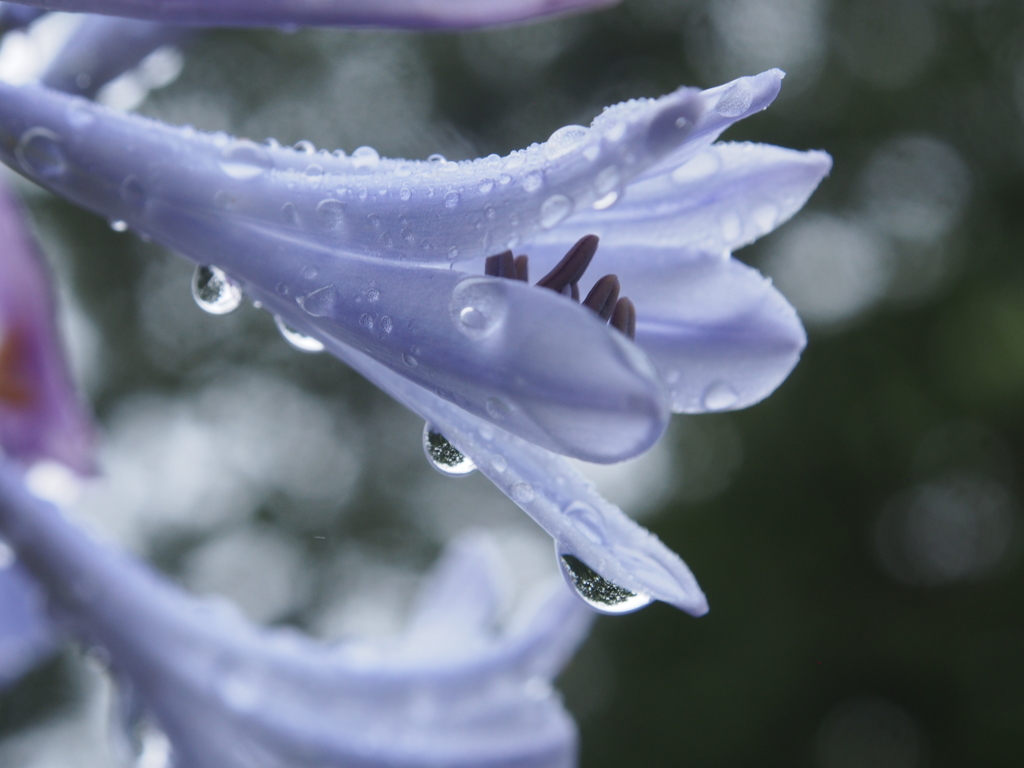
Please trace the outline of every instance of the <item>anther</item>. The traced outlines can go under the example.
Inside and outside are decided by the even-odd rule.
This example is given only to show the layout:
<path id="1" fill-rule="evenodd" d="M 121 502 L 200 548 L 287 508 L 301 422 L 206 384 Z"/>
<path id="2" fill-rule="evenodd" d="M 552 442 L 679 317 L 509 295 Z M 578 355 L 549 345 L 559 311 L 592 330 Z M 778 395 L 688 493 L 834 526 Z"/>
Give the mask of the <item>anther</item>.
<path id="1" fill-rule="evenodd" d="M 594 311 L 604 320 L 608 320 L 611 316 L 620 292 L 620 284 L 616 275 L 606 275 L 597 281 L 584 301 L 583 305 Z"/>
<path id="2" fill-rule="evenodd" d="M 32 399 L 31 391 L 18 374 L 22 358 L 22 345 L 20 337 L 12 333 L 0 345 L 0 401 L 18 407 L 28 405 Z"/>
<path id="3" fill-rule="evenodd" d="M 575 293 L 574 298 L 578 299 L 578 289 L 576 285 L 587 269 L 596 252 L 599 240 L 596 235 L 587 235 L 580 239 L 554 268 L 537 283 L 537 287 L 548 288 L 562 294 L 567 286 Z"/>
<path id="4" fill-rule="evenodd" d="M 515 258 L 515 279 L 525 282 L 528 282 L 528 256 L 524 255 L 520 255 Z"/>
<path id="5" fill-rule="evenodd" d="M 616 302 L 614 309 L 611 316 L 610 325 L 620 331 L 632 340 L 635 339 L 636 319 L 636 313 L 634 304 L 630 299 L 624 297 Z"/>
<path id="6" fill-rule="evenodd" d="M 488 257 L 485 262 L 485 274 L 489 276 L 502 277 L 511 279 L 515 279 L 517 275 L 515 260 L 512 251 L 508 250 L 503 253 Z"/>

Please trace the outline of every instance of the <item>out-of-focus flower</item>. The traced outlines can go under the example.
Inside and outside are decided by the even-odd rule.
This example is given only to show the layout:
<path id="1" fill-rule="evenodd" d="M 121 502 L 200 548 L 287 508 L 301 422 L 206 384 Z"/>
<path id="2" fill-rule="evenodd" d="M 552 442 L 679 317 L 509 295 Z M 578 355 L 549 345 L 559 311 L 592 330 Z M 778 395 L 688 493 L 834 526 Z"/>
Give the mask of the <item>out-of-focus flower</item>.
<path id="1" fill-rule="evenodd" d="M 308 349 L 327 348 L 423 417 L 554 537 L 571 581 L 590 602 L 616 612 L 657 598 L 699 615 L 707 602 L 682 560 L 605 500 L 559 454 L 600 462 L 615 462 L 647 450 L 664 430 L 670 411 L 703 412 L 745 407 L 765 397 L 790 373 L 806 340 L 793 308 L 755 271 L 730 258 L 730 252 L 778 226 L 800 208 L 832 164 L 827 154 L 756 145 L 712 144 L 731 123 L 766 107 L 778 92 L 783 73 L 775 70 L 704 92 L 686 88 L 657 100 L 632 101 L 609 108 L 588 128 L 567 125 L 540 146 L 469 162 L 384 160 L 370 147 L 331 154 L 303 142 L 294 149 L 196 132 L 107 111 L 77 99 L 32 87 L 0 89 L 0 153 L 4 162 L 57 193 L 176 249 L 204 266 L 198 277 L 204 304 L 218 312 L 238 304 L 242 290 L 273 313 L 286 336 Z M 587 297 L 592 312 L 558 294 L 575 292 L 591 256 L 602 272 L 614 272 L 635 301 L 635 343 L 605 322 L 616 297 Z M 489 261 L 488 275 L 468 274 L 464 265 L 507 248 L 528 248 L 532 265 L 547 269 L 568 251 L 570 261 L 544 279 L 545 291 L 510 278 L 509 255 Z M 616 327 L 631 332 L 627 316 Z"/>
<path id="2" fill-rule="evenodd" d="M 576 732 L 550 683 L 586 634 L 592 615 L 560 583 L 502 628 L 498 626 L 501 584 L 493 543 L 480 533 L 455 540 L 421 590 L 405 635 L 389 643 L 322 645 L 294 630 L 255 628 L 228 604 L 195 599 L 129 556 L 98 543 L 67 521 L 56 507 L 29 494 L 14 467 L 0 463 L 0 530 L 48 592 L 60 621 L 76 635 L 107 650 L 114 672 L 129 680 L 128 695 L 165 730 L 173 746 L 175 764 L 199 768 L 334 766 L 530 766 L 564 768 L 575 764 Z"/>
<path id="3" fill-rule="evenodd" d="M 46 12 L 44 8 L 38 8 L 10 2 L 0 2 L 0 34 L 16 29 L 20 29 L 30 24 Z"/>
<path id="4" fill-rule="evenodd" d="M 34 5 L 57 11 L 92 13 L 198 26 L 302 26 L 319 25 L 342 26 L 374 26 L 421 29 L 464 29 L 529 20 L 533 18 L 594 9 L 616 4 L 619 0 L 377 0 L 371 3 L 360 0 L 181 0 L 171 3 L 154 0 L 27 0 L 26 5 Z"/>
<path id="5" fill-rule="evenodd" d="M 0 450 L 26 464 L 44 458 L 60 461 L 80 472 L 91 472 L 90 448 L 92 435 L 91 426 L 77 397 L 65 364 L 55 325 L 55 308 L 42 258 L 23 221 L 23 212 L 10 191 L 0 184 Z"/>

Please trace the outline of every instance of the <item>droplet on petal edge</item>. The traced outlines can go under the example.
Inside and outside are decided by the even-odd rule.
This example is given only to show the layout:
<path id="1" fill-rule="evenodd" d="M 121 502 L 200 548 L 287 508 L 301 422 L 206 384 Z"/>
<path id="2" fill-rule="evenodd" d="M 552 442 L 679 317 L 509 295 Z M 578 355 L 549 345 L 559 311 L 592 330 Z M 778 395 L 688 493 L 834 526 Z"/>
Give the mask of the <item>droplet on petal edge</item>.
<path id="1" fill-rule="evenodd" d="M 433 468 L 442 474 L 451 477 L 465 477 L 476 470 L 476 465 L 471 459 L 462 453 L 428 422 L 424 424 L 423 435 L 423 448 L 428 461 Z"/>
<path id="2" fill-rule="evenodd" d="M 230 313 L 238 309 L 242 304 L 244 297 L 241 288 L 230 279 L 224 272 L 215 266 L 200 265 L 194 270 L 191 286 L 192 295 L 197 305 L 206 312 L 215 315 L 222 315 Z"/>
<path id="3" fill-rule="evenodd" d="M 601 576 L 574 555 L 564 550 L 556 544 L 556 557 L 561 571 L 567 583 L 586 604 L 598 612 L 611 615 L 619 615 L 634 612 L 649 605 L 654 601 L 651 596 L 641 593 L 636 593 L 617 585 Z"/>
<path id="4" fill-rule="evenodd" d="M 318 353 L 324 351 L 324 347 L 323 343 L 312 337 L 303 334 L 290 326 L 282 319 L 278 316 L 275 316 L 275 323 L 281 335 L 291 346 L 300 351 L 310 353 Z"/>

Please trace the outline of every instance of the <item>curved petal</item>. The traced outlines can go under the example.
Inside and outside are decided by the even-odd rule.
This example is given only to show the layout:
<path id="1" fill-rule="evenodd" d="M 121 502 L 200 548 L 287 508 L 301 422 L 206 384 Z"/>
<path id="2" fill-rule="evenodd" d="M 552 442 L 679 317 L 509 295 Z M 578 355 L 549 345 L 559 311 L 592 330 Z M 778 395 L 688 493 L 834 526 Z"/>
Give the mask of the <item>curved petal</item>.
<path id="1" fill-rule="evenodd" d="M 45 612 L 43 595 L 40 586 L 17 563 L 0 566 L 0 690 L 14 682 L 39 661 L 54 650 L 53 628 Z M 0 552 L 8 552 L 6 545 L 0 542 Z"/>
<path id="2" fill-rule="evenodd" d="M 562 550 L 573 554 L 606 579 L 631 591 L 664 601 L 696 616 L 708 612 L 707 601 L 687 565 L 657 538 L 599 495 L 594 487 L 564 458 L 500 430 L 404 379 L 352 348 L 342 347 L 335 350 L 335 354 L 405 406 L 436 426 L 456 447 L 475 462 L 479 470 L 552 536 Z"/>
<path id="3" fill-rule="evenodd" d="M 659 174 L 648 174 L 629 185 L 623 200 L 607 210 L 582 212 L 539 240 L 557 245 L 570 244 L 583 234 L 599 234 L 604 250 L 619 245 L 677 248 L 681 259 L 694 254 L 731 252 L 770 232 L 798 212 L 831 168 L 831 156 L 821 151 L 802 152 L 769 145 L 716 143 L 675 168 L 663 168 Z M 619 269 L 618 263 L 605 260 L 602 265 L 614 272 Z"/>
<path id="4" fill-rule="evenodd" d="M 55 323 L 55 309 L 43 259 L 23 220 L 23 211 L 11 192 L 0 184 L 0 307 L 0 449 L 24 463 L 50 457 L 84 473 L 92 471 L 91 445 L 92 433 L 90 421 L 83 410 L 67 371 Z"/>
<path id="5" fill-rule="evenodd" d="M 561 584 L 520 632 L 497 638 L 476 653 L 453 658 L 394 658 L 386 653 L 368 655 L 362 646 L 327 647 L 291 630 L 268 630 L 255 627 L 222 605 L 196 600 L 130 557 L 95 542 L 65 520 L 56 508 L 29 495 L 11 468 L 0 466 L 0 527 L 85 638 L 106 648 L 117 671 L 130 677 L 134 690 L 167 732 L 180 763 L 197 768 L 281 768 L 405 766 L 527 766 L 566 768 L 574 764 L 576 733 L 571 720 L 550 688 L 553 667 L 585 635 L 588 619 Z"/>
<path id="6" fill-rule="evenodd" d="M 375 0 L 369 3 L 362 0 L 178 0 L 174 2 L 159 0 L 23 0 L 28 5 L 37 5 L 53 11 L 82 12 L 154 20 L 170 23 L 200 26 L 367 26 L 418 29 L 465 29 L 523 21 L 534 18 L 598 8 L 616 4 L 619 0 Z"/>
<path id="7" fill-rule="evenodd" d="M 297 211 L 287 198 L 298 199 L 288 185 L 303 184 L 310 203 L 326 193 L 312 187 L 334 182 L 294 170 L 281 173 L 277 161 L 294 164 L 303 154 L 172 129 L 132 116 L 118 115 L 73 98 L 38 88 L 0 88 L 0 157 L 63 196 L 114 218 L 123 218 L 152 237 L 202 263 L 215 254 L 218 265 L 243 283 L 248 293 L 301 330 L 363 349 L 396 371 L 475 414 L 553 450 L 593 462 L 618 461 L 648 449 L 667 425 L 668 407 L 663 385 L 638 349 L 587 312 L 554 294 L 514 281 L 464 276 L 460 273 L 355 256 L 356 247 L 367 244 L 361 234 L 348 232 L 346 204 L 334 198 L 321 199 L 315 208 L 312 232 L 285 221 L 281 211 Z M 652 159 L 668 136 L 675 142 L 679 115 L 693 113 L 692 92 L 682 91 L 653 108 L 627 105 L 605 112 L 592 129 L 602 147 L 608 132 L 621 127 L 625 143 L 633 130 L 640 137 L 630 152 L 640 159 L 646 146 Z M 433 174 L 408 178 L 429 201 L 369 214 L 377 223 L 400 212 L 425 223 L 438 213 L 429 199 Z M 572 178 L 576 148 L 560 158 L 558 167 Z M 257 158 L 277 169 L 269 174 L 252 171 Z M 354 159 L 314 158 L 353 167 Z M 525 200 L 530 193 L 522 189 L 510 198 Z M 444 236 L 458 242 L 458 226 Z"/>
<path id="8" fill-rule="evenodd" d="M 107 83 L 136 66 L 147 56 L 161 46 L 180 44 L 196 33 L 190 28 L 160 23 L 100 16 L 88 16 L 77 26 L 41 78 L 41 82 L 49 88 L 92 98 Z"/>

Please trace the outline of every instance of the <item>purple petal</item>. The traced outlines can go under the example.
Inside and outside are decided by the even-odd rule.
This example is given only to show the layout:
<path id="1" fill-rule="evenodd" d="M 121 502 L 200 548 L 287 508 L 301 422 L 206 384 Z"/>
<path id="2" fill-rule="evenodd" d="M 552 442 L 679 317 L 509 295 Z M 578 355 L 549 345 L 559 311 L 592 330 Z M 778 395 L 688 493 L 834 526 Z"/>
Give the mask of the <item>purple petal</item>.
<path id="1" fill-rule="evenodd" d="M 607 580 L 630 591 L 664 601 L 696 616 L 708 612 L 706 599 L 686 564 L 657 538 L 599 495 L 593 486 L 566 459 L 497 428 L 417 386 L 352 348 L 336 349 L 337 356 L 404 405 L 434 425 L 496 485 L 550 534 L 562 550 L 575 555 Z"/>
<path id="2" fill-rule="evenodd" d="M 323 766 L 538 766 L 566 768 L 574 763 L 576 735 L 573 724 L 550 689 L 550 679 L 587 630 L 588 616 L 560 585 L 521 630 L 500 636 L 474 653 L 436 658 L 422 649 L 415 656 L 368 652 L 365 646 L 325 646 L 291 630 L 260 630 L 221 605 L 196 600 L 131 558 L 95 542 L 65 520 L 56 508 L 29 495 L 11 467 L 0 466 L 0 528 L 89 642 L 101 644 L 170 737 L 178 763 L 196 768 Z"/>
<path id="3" fill-rule="evenodd" d="M 320 25 L 365 26 L 422 29 L 465 29 L 523 21 L 533 18 L 600 8 L 616 4 L 617 0 L 376 0 L 369 2 L 362 0 L 181 0 L 171 3 L 160 0 L 26 0 L 26 4 L 41 6 L 54 11 L 83 12 L 151 20 L 167 23 L 201 26 L 307 26 Z"/>
<path id="4" fill-rule="evenodd" d="M 553 450 L 594 462 L 620 461 L 651 447 L 667 425 L 668 407 L 664 386 L 642 353 L 590 313 L 554 294 L 520 283 L 401 263 L 399 259 L 367 259 L 358 248 L 370 247 L 365 230 L 374 231 L 372 251 L 389 255 L 377 230 L 406 218 L 411 228 L 421 224 L 452 242 L 475 236 L 474 218 L 486 219 L 485 192 L 467 193 L 464 212 L 444 221 L 446 187 L 435 186 L 448 175 L 476 177 L 481 162 L 453 165 L 453 172 L 429 163 L 410 164 L 409 177 L 396 168 L 381 177 L 359 173 L 360 157 L 314 156 L 170 128 L 131 115 L 120 115 L 48 90 L 0 86 L 0 135 L 10 136 L 15 152 L 0 150 L 6 162 L 45 186 L 108 217 L 123 220 L 201 263 L 213 258 L 255 298 L 288 323 L 335 348 L 356 345 L 399 373 L 475 414 Z M 658 101 L 610 109 L 596 121 L 585 141 L 527 151 L 520 180 L 492 193 L 540 227 L 544 208 L 525 182 L 543 165 L 553 187 L 589 195 L 596 172 L 586 154 L 592 148 L 639 171 L 686 136 L 675 120 L 700 113 L 692 91 L 682 91 Z M 401 183 L 416 189 L 414 203 L 386 191 L 373 207 L 362 203 L 365 186 Z M 111 152 L 122 145 L 134 147 L 131 153 Z"/>
<path id="5" fill-rule="evenodd" d="M 583 212 L 540 239 L 558 252 L 587 232 L 602 237 L 602 267 L 614 271 L 620 270 L 620 259 L 608 260 L 608 255 L 617 245 L 678 248 L 681 260 L 706 253 L 730 253 L 775 229 L 800 210 L 832 166 L 831 159 L 825 152 L 803 152 L 760 144 L 715 144 L 676 167 L 663 168 L 657 175 L 649 173 L 629 186 L 623 200 L 606 210 Z"/>
<path id="6" fill-rule="evenodd" d="M 92 98 L 101 87 L 137 65 L 158 47 L 181 44 L 196 33 L 191 28 L 153 22 L 98 16 L 89 16 L 82 20 L 49 65 L 40 81 L 49 88 Z"/>
<path id="7" fill-rule="evenodd" d="M 81 472 L 90 472 L 92 468 L 90 452 L 92 433 L 90 421 L 83 411 L 66 368 L 55 324 L 54 305 L 43 260 L 33 239 L 24 225 L 22 209 L 9 190 L 0 185 L 0 295 L 0 446 L 8 454 L 26 463 L 45 458 L 56 459 Z"/>
<path id="8" fill-rule="evenodd" d="M 43 593 L 36 581 L 17 563 L 0 564 L 0 690 L 14 682 L 38 662 L 54 650 L 53 628 L 46 614 Z M 11 553 L 0 540 L 0 556 L 5 558 Z"/>

